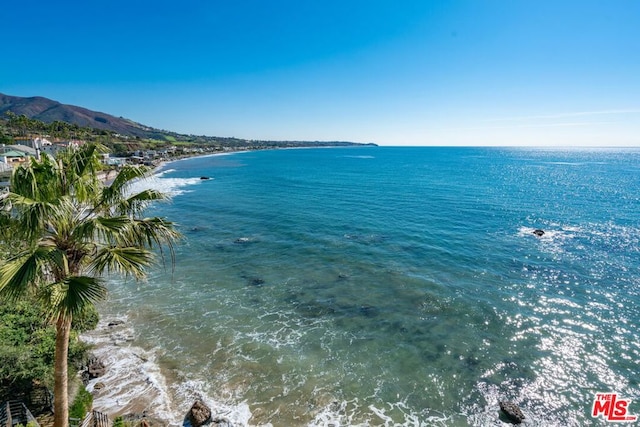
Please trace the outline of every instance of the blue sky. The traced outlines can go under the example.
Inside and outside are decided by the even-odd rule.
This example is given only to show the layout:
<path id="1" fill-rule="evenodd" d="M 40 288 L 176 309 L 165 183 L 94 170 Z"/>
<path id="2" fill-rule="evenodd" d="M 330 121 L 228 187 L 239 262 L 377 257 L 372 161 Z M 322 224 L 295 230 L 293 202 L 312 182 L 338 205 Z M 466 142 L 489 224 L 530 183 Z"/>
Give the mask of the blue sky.
<path id="1" fill-rule="evenodd" d="M 23 0 L 8 2 L 2 6 L 3 47 L 0 53 L 0 93 L 19 96 L 41 96 L 128 118 L 155 127 L 187 133 L 255 139 L 298 140 L 345 140 L 393 145 L 481 145 L 640 146 L 640 0 L 565 1 L 558 0 L 380 1 L 309 1 L 126 0 L 63 2 Z"/>

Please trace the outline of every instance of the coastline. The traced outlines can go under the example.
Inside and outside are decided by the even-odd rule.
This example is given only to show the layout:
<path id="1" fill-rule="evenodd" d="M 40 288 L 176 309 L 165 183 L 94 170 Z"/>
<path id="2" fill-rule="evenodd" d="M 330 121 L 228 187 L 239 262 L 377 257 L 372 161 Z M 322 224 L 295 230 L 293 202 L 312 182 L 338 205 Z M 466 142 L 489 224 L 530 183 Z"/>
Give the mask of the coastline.
<path id="1" fill-rule="evenodd" d="M 148 418 L 162 425 L 174 427 L 183 426 L 190 407 L 198 400 L 203 402 L 211 408 L 213 419 L 227 420 L 227 427 L 248 427 L 251 414 L 247 403 L 234 406 L 216 401 L 201 391 L 202 385 L 197 381 L 190 381 L 178 378 L 171 367 L 163 366 L 161 353 L 155 348 L 147 349 L 140 346 L 128 317 L 112 317 L 107 315 L 99 323 L 95 330 L 81 334 L 81 340 L 93 346 L 92 353 L 106 365 L 105 374 L 89 381 L 85 387 L 93 396 L 93 409 L 106 414 L 112 421 L 117 417 L 136 419 Z"/>
<path id="2" fill-rule="evenodd" d="M 372 161 L 325 151 L 325 168 L 366 171 L 358 174 L 377 185 L 362 182 L 336 197 L 335 189 L 345 183 L 345 174 L 327 175 L 327 191 L 317 194 L 318 174 L 303 175 L 322 153 L 299 156 L 251 156 L 231 163 L 254 166 L 267 159 L 269 170 L 294 164 L 305 179 L 294 195 L 277 177 L 287 174 L 251 175 L 252 167 L 216 169 L 217 161 L 198 161 L 174 166 L 156 181 L 165 188 L 179 189 L 183 193 L 164 212 L 183 220 L 190 240 L 176 278 L 163 279 L 164 274 L 152 275 L 148 284 L 112 284 L 108 305 L 99 308 L 105 321 L 123 316 L 134 330 L 130 340 L 108 348 L 139 347 L 154 354 L 168 397 L 177 411 L 167 416 L 176 425 L 199 395 L 210 405 L 209 395 L 227 402 L 246 400 L 254 414 L 245 418 L 255 425 L 270 422 L 280 425 L 351 425 L 373 420 L 372 425 L 410 425 L 409 420 L 429 420 L 430 425 L 492 424 L 496 419 L 498 398 L 522 404 L 529 417 L 546 425 L 575 425 L 588 420 L 581 411 L 589 402 L 590 388 L 611 389 L 622 383 L 621 393 L 630 394 L 623 369 L 633 368 L 630 363 L 589 360 L 590 349 L 597 344 L 609 355 L 617 355 L 617 339 L 635 340 L 632 333 L 620 333 L 610 340 L 606 331 L 618 325 L 606 315 L 612 311 L 633 319 L 628 309 L 603 304 L 597 287 L 615 278 L 626 285 L 635 283 L 626 270 L 634 265 L 622 258 L 600 271 L 604 279 L 584 286 L 572 282 L 571 289 L 586 292 L 566 297 L 567 283 L 552 270 L 559 264 L 570 274 L 580 274 L 587 263 L 602 258 L 611 248 L 634 247 L 638 237 L 637 229 L 599 219 L 596 224 L 575 221 L 571 212 L 605 212 L 611 198 L 602 197 L 600 208 L 576 202 L 564 216 L 546 209 L 538 218 L 511 211 L 494 221 L 493 211 L 463 202 L 481 196 L 491 205 L 504 197 L 471 178 L 460 194 L 462 211 L 448 226 L 445 214 L 424 220 L 421 200 L 429 200 L 444 213 L 456 188 L 439 188 L 439 159 L 413 150 L 398 162 L 382 154 Z M 579 169 L 564 157 L 544 154 L 541 158 L 522 160 L 519 152 L 497 160 L 478 149 L 477 156 L 458 156 L 459 165 L 473 164 L 477 170 L 494 170 L 482 183 L 513 183 L 510 166 L 522 176 L 516 187 L 529 190 L 506 200 L 527 212 L 540 207 L 531 198 L 531 166 L 546 165 L 544 171 L 573 172 Z M 365 214 L 391 200 L 405 202 L 396 209 L 402 226 L 387 223 L 382 215 L 370 220 Z M 408 170 L 408 179 L 397 179 L 382 199 L 370 198 L 387 178 L 380 170 Z M 519 301 L 540 318 L 522 325 L 516 323 L 522 306 L 511 302 Z M 194 185 L 199 174 L 209 174 L 234 185 Z M 275 215 L 264 206 L 287 207 L 284 234 L 268 233 L 282 223 L 283 215 Z M 572 324 L 574 298 L 588 310 L 581 325 Z M 320 389 L 338 403 L 332 413 L 314 398 Z M 560 397 L 575 396 L 573 401 L 559 402 L 539 398 L 551 385 Z M 297 416 L 296 410 L 305 411 L 304 422 L 279 423 L 285 413 Z M 537 190 L 553 201 L 563 201 L 563 195 L 544 187 Z M 315 230 L 319 215 L 306 215 L 325 205 L 323 229 Z M 553 346 L 541 357 L 533 349 L 539 341 Z M 592 374 L 616 369 L 619 374 L 599 381 Z M 529 341 L 518 347 L 509 334 L 527 334 Z M 360 296 L 357 288 L 364 283 L 373 292 Z M 126 351 L 121 357 L 137 358 L 132 370 L 145 363 Z M 207 270 L 207 260 L 229 268 Z M 611 289 L 629 308 L 633 300 Z M 532 235 L 537 226 L 546 230 L 542 239 Z M 591 170 L 594 158 L 588 158 L 580 169 Z M 334 219 L 346 217 L 350 207 L 356 210 L 343 224 Z M 574 358 L 565 358 L 567 345 L 576 350 Z M 231 210 L 214 221 L 219 207 Z M 619 170 L 601 162 L 603 172 Z M 487 247 L 494 248 L 491 258 L 482 256 Z M 424 181 L 431 184 L 428 189 L 412 184 Z M 422 224 L 421 229 L 407 228 L 405 224 Z M 254 240 L 235 243 L 240 235 Z M 567 319 L 567 325 L 553 323 L 558 319 Z M 557 261 L 569 255 L 571 263 Z M 389 262 L 380 265 L 381 253 Z M 444 421 L 431 421 L 438 413 Z M 433 262 L 423 254 L 434 254 Z"/>
<path id="3" fill-rule="evenodd" d="M 212 409 L 212 418 L 227 420 L 227 427 L 241 427 L 250 426 L 251 412 L 247 403 L 233 404 L 217 401 L 204 393 L 202 389 L 204 385 L 199 382 L 180 377 L 172 366 L 163 366 L 162 359 L 163 355 L 153 348 L 144 348 L 139 343 L 131 321 L 126 314 L 112 315 L 106 307 L 109 303 L 108 295 L 103 307 L 98 306 L 100 320 L 96 329 L 82 334 L 79 339 L 93 346 L 92 353 L 106 364 L 106 371 L 103 376 L 90 380 L 85 387 L 94 397 L 93 408 L 108 415 L 111 421 L 120 416 L 138 418 L 144 416 L 159 420 L 169 426 L 182 426 L 191 405 L 198 400 L 202 401 Z M 343 148 L 342 147 L 278 147 L 256 150 L 240 150 L 184 156 L 161 161 L 150 168 L 149 176 L 140 180 L 142 184 L 155 178 L 169 168 L 171 164 L 188 159 L 225 156 L 268 150 L 295 150 L 317 148 Z M 103 177 L 105 183 L 109 184 L 108 178 L 114 178 L 108 173 Z M 331 419 L 331 415 L 323 414 L 324 418 Z M 269 427 L 270 423 L 259 425 Z"/>
<path id="4" fill-rule="evenodd" d="M 234 406 L 219 402 L 207 396 L 201 391 L 198 383 L 176 378 L 170 367 L 163 367 L 161 361 L 162 355 L 155 349 L 146 349 L 139 345 L 135 331 L 126 315 L 114 316 L 99 307 L 100 321 L 94 330 L 82 333 L 79 339 L 92 346 L 91 353 L 105 364 L 106 370 L 104 375 L 89 381 L 84 387 L 93 395 L 93 409 L 106 414 L 112 422 L 116 417 L 154 420 L 153 425 L 182 426 L 191 405 L 197 400 L 202 401 L 212 409 L 212 417 L 227 421 L 227 427 L 241 427 L 248 426 L 251 413 L 247 404 Z M 142 183 L 155 177 L 173 163 L 194 158 L 226 156 L 263 150 L 239 150 L 191 155 L 186 155 L 161 161 L 150 167 L 149 176 L 140 180 Z M 108 186 L 117 173 L 116 169 L 101 173 L 100 179 Z M 109 304 L 109 295 L 103 304 Z"/>

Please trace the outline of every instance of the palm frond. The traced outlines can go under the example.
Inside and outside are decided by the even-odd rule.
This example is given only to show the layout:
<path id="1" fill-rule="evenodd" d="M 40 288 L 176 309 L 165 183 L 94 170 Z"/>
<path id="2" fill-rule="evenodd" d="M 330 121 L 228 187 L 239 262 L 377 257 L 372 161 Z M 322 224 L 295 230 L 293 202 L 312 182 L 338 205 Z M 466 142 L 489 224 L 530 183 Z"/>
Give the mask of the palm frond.
<path id="1" fill-rule="evenodd" d="M 174 243 L 183 237 L 176 229 L 174 223 L 163 218 L 157 217 L 141 219 L 136 222 L 140 244 L 145 244 L 152 248 L 155 244 L 159 251 L 164 264 L 165 257 L 164 246 L 166 245 L 169 250 L 171 261 L 172 271 L 175 265 L 175 256 Z"/>
<path id="2" fill-rule="evenodd" d="M 146 189 L 123 200 L 117 205 L 116 209 L 119 213 L 124 214 L 137 215 L 141 213 L 144 209 L 148 207 L 151 202 L 158 201 L 167 200 L 170 198 L 168 194 L 152 189 Z"/>
<path id="3" fill-rule="evenodd" d="M 108 206 L 112 206 L 125 199 L 127 190 L 134 181 L 143 178 L 148 177 L 151 171 L 150 169 L 144 166 L 139 166 L 125 165 L 119 172 L 109 186 L 105 186 L 102 190 L 101 205 Z"/>
<path id="4" fill-rule="evenodd" d="M 151 217 L 142 219 L 134 220 L 134 225 L 132 229 L 132 236 L 135 242 L 139 244 L 151 247 L 155 244 L 162 246 L 162 244 L 166 244 L 172 247 L 173 243 L 181 237 L 181 235 L 175 228 L 174 223 L 163 218 L 159 217 Z"/>
<path id="5" fill-rule="evenodd" d="M 124 275 L 132 275 L 137 279 L 145 278 L 145 268 L 151 265 L 154 258 L 152 253 L 148 250 L 136 247 L 126 247 L 110 246 L 99 249 L 91 261 L 89 267 L 90 270 L 98 275 L 105 273 L 116 273 Z"/>
<path id="6" fill-rule="evenodd" d="M 11 192 L 32 199 L 40 201 L 51 201 L 60 196 L 60 171 L 56 162 L 48 156 L 44 154 L 40 160 L 33 158 L 13 170 L 10 185 Z"/>
<path id="7" fill-rule="evenodd" d="M 46 287 L 40 295 L 45 301 L 52 318 L 57 318 L 61 316 L 64 318 L 72 318 L 84 312 L 88 307 L 105 298 L 107 292 L 100 279 L 88 276 L 71 276 L 60 282 L 53 283 Z"/>
<path id="8" fill-rule="evenodd" d="M 7 260 L 0 268 L 0 295 L 10 300 L 14 300 L 30 292 L 35 291 L 39 283 L 46 273 L 44 268 L 51 260 L 51 255 L 53 248 L 46 246 L 36 246 L 13 256 Z"/>
<path id="9" fill-rule="evenodd" d="M 97 172 L 102 168 L 98 158 L 97 153 L 103 150 L 102 146 L 91 143 L 78 147 L 69 147 L 57 155 L 56 162 L 60 178 L 59 193 L 66 195 L 71 195 L 77 200 L 84 203 L 89 202 L 97 198 L 100 193 L 102 188 L 102 184 L 98 178 Z"/>
<path id="10" fill-rule="evenodd" d="M 48 229 L 47 225 L 52 219 L 65 217 L 65 200 L 60 198 L 53 201 L 32 199 L 13 193 L 9 193 L 8 199 L 12 205 L 17 231 L 23 233 L 29 238 L 40 235 Z"/>
<path id="11" fill-rule="evenodd" d="M 111 244 L 119 240 L 122 240 L 122 236 L 127 234 L 131 224 L 131 218 L 124 216 L 116 216 L 112 217 L 104 216 L 94 216 L 86 219 L 79 224 L 72 232 L 72 239 L 85 242 L 92 241 L 97 244 Z"/>

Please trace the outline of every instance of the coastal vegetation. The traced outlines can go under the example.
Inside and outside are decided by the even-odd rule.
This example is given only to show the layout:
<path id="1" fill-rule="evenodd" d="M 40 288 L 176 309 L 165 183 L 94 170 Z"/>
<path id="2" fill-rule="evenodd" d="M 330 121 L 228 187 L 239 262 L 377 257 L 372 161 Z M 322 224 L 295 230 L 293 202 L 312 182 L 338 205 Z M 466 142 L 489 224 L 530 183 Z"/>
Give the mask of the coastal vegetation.
<path id="1" fill-rule="evenodd" d="M 44 154 L 41 159 L 33 158 L 13 171 L 9 193 L 0 198 L 0 221 L 3 227 L 0 272 L 0 301 L 18 306 L 26 301 L 37 301 L 40 317 L 48 321 L 56 332 L 43 337 L 49 347 L 53 344 L 54 427 L 67 427 L 69 415 L 68 386 L 69 372 L 68 368 L 69 356 L 73 356 L 73 319 L 82 320 L 106 294 L 103 277 L 110 274 L 121 274 L 139 279 L 145 277 L 145 269 L 155 261 L 155 248 L 167 246 L 172 254 L 173 244 L 179 236 L 172 222 L 160 217 L 143 218 L 141 214 L 149 203 L 166 199 L 165 195 L 151 189 L 132 194 L 128 191 L 132 182 L 148 175 L 150 170 L 144 167 L 124 166 L 109 186 L 99 180 L 100 154 L 105 148 L 92 142 L 60 153 L 56 159 Z M 52 361 L 45 353 L 40 364 L 45 365 Z M 46 371 L 43 367 L 39 374 L 46 378 Z"/>
<path id="2" fill-rule="evenodd" d="M 355 145 L 354 143 L 338 141 L 284 141 L 250 140 L 231 137 L 214 137 L 198 135 L 188 135 L 162 130 L 158 130 L 146 137 L 125 135 L 111 130 L 81 126 L 63 121 L 55 121 L 48 123 L 22 115 L 17 115 L 9 111 L 0 120 L 0 144 L 10 145 L 22 140 L 38 137 L 44 137 L 56 140 L 78 140 L 104 145 L 114 156 L 128 157 L 139 151 L 176 149 L 180 151 L 192 149 L 200 149 L 210 151 L 241 150 L 253 150 L 283 148 L 335 146 L 342 146 Z"/>
<path id="3" fill-rule="evenodd" d="M 89 110 L 85 108 L 64 104 L 41 97 L 17 97 L 0 94 L 0 144 L 12 144 L 20 140 L 30 139 L 34 137 L 43 137 L 59 141 L 78 140 L 97 143 L 107 146 L 112 154 L 119 157 L 131 156 L 135 152 L 151 150 L 164 150 L 172 148 L 191 150 L 221 151 L 234 150 L 253 150 L 278 148 L 362 145 L 357 143 L 342 141 L 282 141 L 252 140 L 233 137 L 227 137 L 186 134 L 150 127 L 124 118 Z"/>
<path id="4" fill-rule="evenodd" d="M 0 401 L 24 394 L 32 389 L 34 385 L 42 385 L 53 389 L 53 364 L 55 348 L 55 327 L 43 317 L 44 308 L 36 298 L 26 298 L 19 301 L 0 300 Z M 87 346 L 78 340 L 79 333 L 95 328 L 98 318 L 96 310 L 88 309 L 83 316 L 76 317 L 72 322 L 69 347 L 69 353 L 70 375 L 74 375 L 82 364 L 85 357 Z"/>
<path id="5" fill-rule="evenodd" d="M 93 402 L 93 396 L 88 392 L 84 386 L 81 386 L 69 410 L 69 418 L 76 419 L 83 419 L 86 413 L 91 410 Z"/>

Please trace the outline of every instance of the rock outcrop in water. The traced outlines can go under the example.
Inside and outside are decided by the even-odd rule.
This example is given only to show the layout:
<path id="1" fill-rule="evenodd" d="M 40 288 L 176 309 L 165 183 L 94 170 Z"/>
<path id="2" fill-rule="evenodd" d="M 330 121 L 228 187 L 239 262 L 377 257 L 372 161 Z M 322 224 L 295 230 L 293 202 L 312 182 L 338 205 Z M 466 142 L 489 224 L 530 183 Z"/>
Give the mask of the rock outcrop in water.
<path id="1" fill-rule="evenodd" d="M 539 237 L 543 236 L 546 233 L 541 229 L 537 229 L 533 231 L 533 234 Z"/>
<path id="2" fill-rule="evenodd" d="M 192 427 L 199 427 L 211 421 L 211 410 L 206 404 L 199 400 L 196 400 L 192 406 L 187 415 L 187 417 Z"/>
<path id="3" fill-rule="evenodd" d="M 94 356 L 90 356 L 87 362 L 86 369 L 81 372 L 81 376 L 82 380 L 85 385 L 91 380 L 100 377 L 104 375 L 106 371 L 106 367 L 102 361 Z"/>
<path id="4" fill-rule="evenodd" d="M 95 357 L 91 357 L 87 364 L 87 372 L 90 379 L 98 378 L 104 375 L 106 368 L 102 361 Z"/>
<path id="5" fill-rule="evenodd" d="M 520 409 L 515 403 L 508 401 L 500 401 L 499 404 L 500 408 L 510 421 L 515 424 L 520 424 L 526 418 Z"/>
<path id="6" fill-rule="evenodd" d="M 108 323 L 108 327 L 113 327 L 123 325 L 125 322 L 121 320 L 115 320 Z"/>

